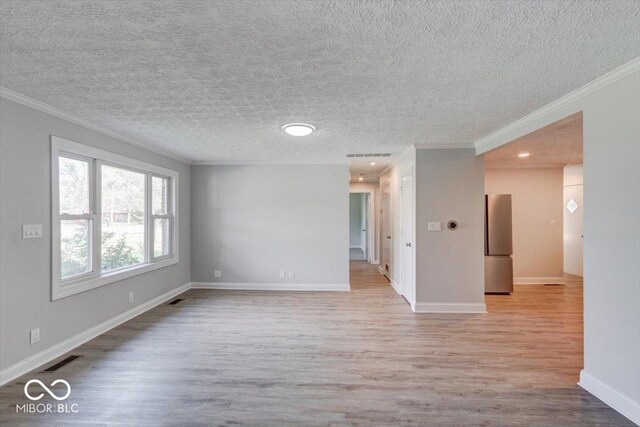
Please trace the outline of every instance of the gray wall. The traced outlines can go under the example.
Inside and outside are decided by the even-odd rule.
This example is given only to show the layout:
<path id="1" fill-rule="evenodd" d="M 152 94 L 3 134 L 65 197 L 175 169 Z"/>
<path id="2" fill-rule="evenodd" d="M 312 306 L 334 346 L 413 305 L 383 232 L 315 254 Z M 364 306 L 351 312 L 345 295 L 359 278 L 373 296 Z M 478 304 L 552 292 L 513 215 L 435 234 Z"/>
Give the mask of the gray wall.
<path id="1" fill-rule="evenodd" d="M 0 367 L 5 368 L 120 314 L 144 302 L 189 282 L 190 248 L 190 166 L 142 149 L 23 105 L 0 98 L 0 198 L 2 202 L 0 222 L 0 357 Z M 50 134 L 179 171 L 180 194 L 179 207 L 180 260 L 178 264 L 51 302 L 51 265 Z M 22 224 L 43 224 L 43 238 L 22 240 Z M 40 342 L 29 345 L 29 330 L 40 327 Z M 128 303 L 128 294 L 132 290 L 135 294 L 135 303 Z"/>
<path id="2" fill-rule="evenodd" d="M 266 165 L 262 166 L 193 166 L 192 171 L 193 196 L 192 201 L 192 282 L 272 283 L 287 282 L 303 284 L 349 284 L 348 263 L 348 165 Z M 282 270 L 295 272 L 295 279 L 281 279 L 278 273 Z M 214 270 L 222 270 L 222 278 L 214 278 Z"/>
<path id="3" fill-rule="evenodd" d="M 484 173 L 483 158 L 475 155 L 474 149 L 418 149 L 416 155 L 416 310 L 432 310 L 440 304 L 477 304 L 484 305 Z M 428 221 L 442 221 L 442 232 L 427 232 Z M 446 230 L 446 222 L 451 219 L 458 221 L 459 226 L 456 231 Z"/>
<path id="4" fill-rule="evenodd" d="M 362 239 L 363 211 L 363 200 L 364 194 L 360 193 L 351 193 L 349 196 L 349 245 L 352 247 L 362 247 L 363 245 Z"/>
<path id="5" fill-rule="evenodd" d="M 640 71 L 624 78 L 589 96 L 584 105 L 584 240 L 585 372 L 628 397 L 640 406 L 640 154 Z"/>

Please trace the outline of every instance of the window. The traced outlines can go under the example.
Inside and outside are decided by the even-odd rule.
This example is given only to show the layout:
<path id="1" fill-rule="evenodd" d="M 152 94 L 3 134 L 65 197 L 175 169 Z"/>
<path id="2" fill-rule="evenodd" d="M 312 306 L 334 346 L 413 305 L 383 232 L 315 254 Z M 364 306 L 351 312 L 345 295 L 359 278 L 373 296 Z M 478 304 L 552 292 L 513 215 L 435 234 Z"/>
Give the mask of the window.
<path id="1" fill-rule="evenodd" d="M 52 209 L 53 260 L 52 296 L 54 300 L 178 262 L 177 230 L 175 226 L 177 207 L 177 172 L 138 161 L 52 136 Z"/>

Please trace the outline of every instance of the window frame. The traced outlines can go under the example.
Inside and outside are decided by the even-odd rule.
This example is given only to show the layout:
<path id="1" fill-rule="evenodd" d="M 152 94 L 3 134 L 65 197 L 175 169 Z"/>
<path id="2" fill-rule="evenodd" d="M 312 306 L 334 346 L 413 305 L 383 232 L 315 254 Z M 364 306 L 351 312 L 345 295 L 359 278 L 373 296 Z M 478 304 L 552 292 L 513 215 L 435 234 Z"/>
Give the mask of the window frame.
<path id="1" fill-rule="evenodd" d="M 154 177 L 168 180 L 167 181 L 167 193 L 166 214 L 153 214 L 153 193 L 148 199 L 149 204 L 148 208 L 150 213 L 150 221 L 148 230 L 149 240 L 148 244 L 150 249 L 147 252 L 152 262 L 158 261 L 171 258 L 172 254 L 172 246 L 173 240 L 172 231 L 174 227 L 174 222 L 172 217 L 170 205 L 173 198 L 173 190 L 171 185 L 172 177 L 161 175 L 156 173 L 152 173 L 148 175 L 149 182 L 148 187 L 152 194 L 153 190 L 153 179 Z M 166 238 L 170 240 L 168 244 L 169 252 L 167 255 L 163 255 L 156 257 L 154 253 L 155 243 L 155 219 L 167 219 L 169 222 L 169 234 Z"/>
<path id="2" fill-rule="evenodd" d="M 179 175 L 177 171 L 165 168 L 51 135 L 51 235 L 52 255 L 51 259 L 52 285 L 52 301 L 175 264 L 179 263 L 178 238 L 178 201 Z M 101 238 L 102 218 L 101 195 L 101 170 L 102 164 L 145 174 L 145 243 L 143 263 L 105 273 L 101 269 Z M 90 212 L 86 214 L 60 214 L 59 161 L 60 156 L 89 162 L 89 194 Z M 91 271 L 65 279 L 61 279 L 61 220 L 90 219 L 90 241 L 88 250 Z M 158 257 L 153 257 L 153 232 L 154 216 L 152 212 L 152 175 L 168 179 L 167 186 L 167 214 L 159 217 L 169 217 L 169 254 Z"/>

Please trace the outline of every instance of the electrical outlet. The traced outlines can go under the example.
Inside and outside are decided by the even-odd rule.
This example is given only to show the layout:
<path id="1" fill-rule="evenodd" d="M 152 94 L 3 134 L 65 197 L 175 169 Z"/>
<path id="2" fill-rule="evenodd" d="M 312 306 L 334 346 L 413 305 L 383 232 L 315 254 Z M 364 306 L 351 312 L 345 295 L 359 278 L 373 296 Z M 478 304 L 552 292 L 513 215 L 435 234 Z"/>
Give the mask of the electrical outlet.
<path id="1" fill-rule="evenodd" d="M 280 272 L 279 274 L 280 278 L 285 278 L 285 271 L 280 271 Z"/>
<path id="2" fill-rule="evenodd" d="M 134 301 L 134 292 L 129 292 L 128 297 L 128 302 L 130 303 Z"/>
<path id="3" fill-rule="evenodd" d="M 550 222 L 550 226 L 553 227 L 557 226 L 556 225 L 556 221 L 555 220 L 551 220 Z"/>
<path id="4" fill-rule="evenodd" d="M 30 344 L 34 344 L 38 342 L 40 339 L 40 329 L 38 328 L 34 329 L 33 328 L 30 332 Z"/>
<path id="5" fill-rule="evenodd" d="M 288 278 L 290 279 L 292 279 L 296 276 L 295 275 L 294 271 L 289 271 L 288 274 Z"/>
<path id="6" fill-rule="evenodd" d="M 215 270 L 214 273 L 214 277 L 216 278 L 220 278 L 222 277 L 222 273 L 221 270 Z"/>

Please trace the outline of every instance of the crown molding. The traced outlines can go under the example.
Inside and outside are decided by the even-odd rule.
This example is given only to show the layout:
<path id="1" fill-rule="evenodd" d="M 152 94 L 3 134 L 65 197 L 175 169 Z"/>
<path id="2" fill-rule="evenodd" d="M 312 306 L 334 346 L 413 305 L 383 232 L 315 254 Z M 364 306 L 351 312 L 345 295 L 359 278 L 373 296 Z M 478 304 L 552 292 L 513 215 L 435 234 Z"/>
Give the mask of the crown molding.
<path id="1" fill-rule="evenodd" d="M 426 143 L 424 144 L 415 144 L 415 149 L 464 149 L 475 148 L 474 143 L 444 143 L 440 144 L 436 143 Z"/>
<path id="2" fill-rule="evenodd" d="M 501 141 L 501 139 L 516 131 L 533 123 L 538 120 L 587 96 L 635 72 L 640 71 L 640 56 L 631 61 L 571 92 L 498 130 L 478 140 L 473 144 L 476 149 L 476 154 L 481 154 L 498 147 L 512 140 L 512 139 Z"/>
<path id="3" fill-rule="evenodd" d="M 16 92 L 10 89 L 0 86 L 0 97 L 16 102 L 70 122 L 126 143 L 187 164 L 192 164 L 191 160 L 169 152 L 153 147 L 148 144 L 139 142 L 97 125 L 75 116 L 43 102 L 37 100 Z"/>
<path id="4" fill-rule="evenodd" d="M 193 166 L 270 166 L 278 166 L 315 165 L 343 165 L 348 166 L 350 162 L 346 161 L 324 162 L 302 162 L 298 161 L 286 162 L 281 161 L 267 162 L 252 162 L 250 161 L 246 162 L 240 161 L 236 162 L 214 161 L 192 161 L 191 164 Z"/>

